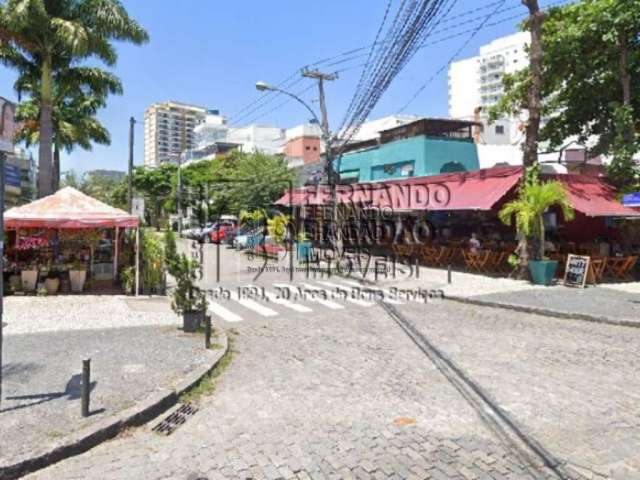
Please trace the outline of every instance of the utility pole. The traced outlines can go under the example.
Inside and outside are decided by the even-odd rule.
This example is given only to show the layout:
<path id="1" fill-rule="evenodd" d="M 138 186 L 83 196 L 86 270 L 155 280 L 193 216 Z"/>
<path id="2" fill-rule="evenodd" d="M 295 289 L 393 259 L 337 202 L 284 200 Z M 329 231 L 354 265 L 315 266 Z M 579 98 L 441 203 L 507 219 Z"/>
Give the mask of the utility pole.
<path id="1" fill-rule="evenodd" d="M 129 213 L 133 213 L 133 191 L 132 180 L 134 161 L 134 129 L 136 121 L 134 117 L 131 117 L 130 120 L 129 143 L 129 150 L 128 173 L 128 207 Z"/>
<path id="2" fill-rule="evenodd" d="M 317 80 L 318 84 L 319 103 L 321 114 L 321 127 L 325 149 L 325 171 L 331 195 L 331 220 L 334 231 L 334 247 L 336 255 L 340 255 L 342 251 L 342 236 L 338 213 L 335 177 L 333 165 L 332 138 L 329 127 L 324 88 L 324 82 L 336 80 L 338 77 L 337 73 L 328 74 L 315 70 L 310 70 L 306 68 L 302 70 L 302 76 Z"/>

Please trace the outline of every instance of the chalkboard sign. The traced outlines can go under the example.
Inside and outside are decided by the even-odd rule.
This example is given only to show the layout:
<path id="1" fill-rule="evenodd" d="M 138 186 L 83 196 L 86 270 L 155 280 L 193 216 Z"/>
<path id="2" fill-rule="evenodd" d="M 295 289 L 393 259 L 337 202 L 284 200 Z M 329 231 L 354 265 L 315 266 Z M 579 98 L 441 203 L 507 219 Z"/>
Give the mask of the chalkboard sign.
<path id="1" fill-rule="evenodd" d="M 584 288 L 589 270 L 590 262 L 590 257 L 586 256 L 571 255 L 568 255 L 565 271 L 564 284 L 568 286 Z"/>

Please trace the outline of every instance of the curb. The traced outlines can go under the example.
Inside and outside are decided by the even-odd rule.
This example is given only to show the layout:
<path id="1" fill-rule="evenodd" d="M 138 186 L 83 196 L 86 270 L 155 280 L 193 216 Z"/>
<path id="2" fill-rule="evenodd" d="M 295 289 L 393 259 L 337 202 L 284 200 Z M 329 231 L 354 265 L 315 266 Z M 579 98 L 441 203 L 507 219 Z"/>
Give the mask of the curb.
<path id="1" fill-rule="evenodd" d="M 579 320 L 593 323 L 604 324 L 634 328 L 640 328 L 640 322 L 636 322 L 631 320 L 617 319 L 609 317 L 557 310 L 540 307 L 536 307 L 478 299 L 472 297 L 450 296 L 445 293 L 444 300 L 448 300 L 467 304 L 497 308 L 539 315 L 554 318 L 572 320 Z M 351 276 L 346 277 L 371 286 L 376 287 L 376 283 L 369 280 Z"/>
<path id="2" fill-rule="evenodd" d="M 635 328 L 640 328 L 640 322 L 634 321 L 594 315 L 556 310 L 547 308 L 527 306 L 515 304 L 477 299 L 473 298 L 456 296 L 445 296 L 444 299 L 461 303 L 498 308 L 555 318 L 571 320 L 578 320 L 602 324 Z"/>
<path id="3" fill-rule="evenodd" d="M 64 444 L 55 446 L 48 451 L 35 456 L 22 458 L 10 465 L 0 465 L 0 480 L 13 480 L 47 467 L 70 457 L 82 454 L 100 444 L 115 437 L 125 429 L 142 425 L 149 422 L 175 405 L 178 401 L 180 396 L 192 389 L 202 378 L 214 369 L 228 350 L 228 338 L 223 330 L 219 330 L 218 343 L 222 345 L 222 349 L 212 350 L 212 362 L 191 372 L 173 389 L 165 388 L 148 396 L 132 407 L 67 436 Z"/>

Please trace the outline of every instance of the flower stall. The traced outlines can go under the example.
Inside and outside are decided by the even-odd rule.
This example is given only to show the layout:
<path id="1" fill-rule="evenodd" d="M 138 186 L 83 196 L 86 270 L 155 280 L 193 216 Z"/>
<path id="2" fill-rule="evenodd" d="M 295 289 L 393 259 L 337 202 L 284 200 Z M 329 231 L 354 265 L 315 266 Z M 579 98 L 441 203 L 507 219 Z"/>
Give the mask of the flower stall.
<path id="1" fill-rule="evenodd" d="M 127 230 L 132 232 L 130 236 L 132 244 L 135 231 L 135 254 L 128 261 L 135 264 L 136 287 L 139 283 L 139 221 L 138 217 L 99 201 L 71 187 L 66 187 L 51 195 L 22 206 L 12 208 L 5 212 L 5 224 L 7 244 L 4 273 L 8 278 L 9 288 L 31 292 L 46 290 L 47 295 L 58 291 L 78 293 L 83 291 L 88 280 L 102 280 L 117 279 L 120 258 L 124 258 L 123 253 Z"/>

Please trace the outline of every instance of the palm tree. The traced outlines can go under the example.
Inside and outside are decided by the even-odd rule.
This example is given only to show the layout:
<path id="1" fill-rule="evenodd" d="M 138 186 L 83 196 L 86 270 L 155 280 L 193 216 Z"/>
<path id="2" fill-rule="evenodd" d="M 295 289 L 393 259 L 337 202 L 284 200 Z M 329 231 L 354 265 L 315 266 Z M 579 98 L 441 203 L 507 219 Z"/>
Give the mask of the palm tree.
<path id="1" fill-rule="evenodd" d="M 110 145 L 110 136 L 108 131 L 95 117 L 98 110 L 105 106 L 108 94 L 122 94 L 122 86 L 118 78 L 110 73 L 94 67 L 72 67 L 58 70 L 54 76 L 53 115 L 52 113 L 53 136 L 52 191 L 59 189 L 60 177 L 60 150 L 69 152 L 77 145 L 86 150 L 92 150 L 92 143 Z M 19 104 L 16 117 L 22 124 L 16 135 L 16 139 L 23 141 L 28 147 L 39 142 L 40 134 L 39 123 L 41 102 L 39 96 L 40 92 L 38 76 L 33 74 L 39 70 L 36 65 L 30 64 L 29 69 L 25 69 L 16 82 L 15 87 L 20 97 L 25 92 L 30 93 L 30 99 Z"/>
<path id="2" fill-rule="evenodd" d="M 23 59 L 36 64 L 40 67 L 39 169 L 38 192 L 40 198 L 52 192 L 52 158 L 53 124 L 52 118 L 55 69 L 72 66 L 72 62 L 81 61 L 90 57 L 96 57 L 110 66 L 115 64 L 117 56 L 111 40 L 129 41 L 137 45 L 148 41 L 148 34 L 136 21 L 131 18 L 118 0 L 9 0 L 0 7 L 0 32 L 4 45 L 0 51 L 0 61 L 20 70 Z M 67 65 L 61 65 L 56 61 L 68 59 Z"/>
<path id="3" fill-rule="evenodd" d="M 536 174 L 535 174 L 521 184 L 517 199 L 505 204 L 498 214 L 501 221 L 507 225 L 511 225 L 514 217 L 516 230 L 526 237 L 533 237 L 539 240 L 538 260 L 544 259 L 545 253 L 545 237 L 544 214 L 551 207 L 558 206 L 561 210 L 565 220 L 570 221 L 574 219 L 574 211 L 569 202 L 563 184 L 557 181 L 540 182 Z"/>

